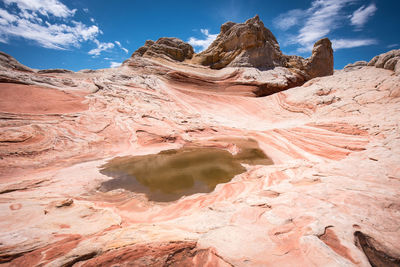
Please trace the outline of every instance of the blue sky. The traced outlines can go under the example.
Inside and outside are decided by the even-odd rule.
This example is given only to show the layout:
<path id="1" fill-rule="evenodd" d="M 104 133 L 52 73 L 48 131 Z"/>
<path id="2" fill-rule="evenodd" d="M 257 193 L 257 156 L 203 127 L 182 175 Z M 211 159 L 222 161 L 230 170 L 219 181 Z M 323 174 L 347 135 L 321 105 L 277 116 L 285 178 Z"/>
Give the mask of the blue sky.
<path id="1" fill-rule="evenodd" d="M 374 56 L 392 49 L 400 49 L 400 35 L 398 31 L 400 2 L 396 0 L 285 0 L 277 1 L 255 0 L 240 0 L 166 1 L 146 1 L 120 0 L 116 1 L 96 0 L 0 0 L 0 50 L 8 53 L 27 66 L 40 69 L 51 68 L 64 68 L 73 70 L 106 68 L 116 66 L 126 59 L 148 39 L 156 40 L 161 37 L 177 37 L 192 44 L 197 52 L 207 47 L 219 32 L 220 25 L 227 21 L 242 22 L 258 13 L 264 23 L 276 36 L 283 52 L 309 57 L 314 42 L 323 37 L 329 37 L 333 42 L 335 53 L 335 68 L 339 69 L 348 63 L 360 60 L 369 60 Z"/>

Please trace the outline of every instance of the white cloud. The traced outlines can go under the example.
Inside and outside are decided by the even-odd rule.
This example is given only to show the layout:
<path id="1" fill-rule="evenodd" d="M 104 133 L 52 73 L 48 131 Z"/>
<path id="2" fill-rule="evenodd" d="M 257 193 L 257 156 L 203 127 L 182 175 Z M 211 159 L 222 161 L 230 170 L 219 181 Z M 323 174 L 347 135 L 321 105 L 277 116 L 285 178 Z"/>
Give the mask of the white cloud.
<path id="1" fill-rule="evenodd" d="M 365 46 L 377 44 L 377 40 L 373 39 L 333 39 L 332 42 L 333 49 L 335 50 L 347 48 L 351 48 Z"/>
<path id="2" fill-rule="evenodd" d="M 388 47 L 386 48 L 392 48 L 397 47 L 400 45 L 398 44 L 391 44 L 386 46 Z"/>
<path id="3" fill-rule="evenodd" d="M 299 45 L 297 51 L 302 53 L 311 51 L 314 43 L 318 40 L 331 34 L 336 29 L 343 27 L 349 16 L 345 8 L 347 6 L 358 1 L 356 0 L 313 0 L 310 7 L 304 10 L 294 9 L 280 15 L 274 20 L 275 26 L 282 30 L 287 30 L 296 25 L 300 26 L 299 31 L 286 43 L 292 45 Z M 363 6 L 355 11 L 351 17 L 352 24 L 362 26 L 367 21 L 369 17 L 373 15 L 376 10 L 376 6 L 373 4 L 367 7 Z M 374 39 L 349 39 L 337 38 L 334 45 L 335 49 L 341 49 L 375 44 L 378 42 Z"/>
<path id="4" fill-rule="evenodd" d="M 200 29 L 201 33 L 205 36 L 205 39 L 198 39 L 194 37 L 190 37 L 188 41 L 188 43 L 194 47 L 198 53 L 208 48 L 215 39 L 217 38 L 218 34 L 210 34 L 208 29 Z"/>
<path id="5" fill-rule="evenodd" d="M 282 30 L 287 30 L 292 27 L 298 24 L 299 24 L 300 20 L 302 20 L 306 14 L 307 13 L 303 10 L 299 9 L 294 9 L 289 11 L 278 16 L 273 22 L 276 27 Z"/>
<path id="6" fill-rule="evenodd" d="M 58 0 L 50 0 L 46 1 L 36 0 L 4 0 L 4 3 L 9 7 L 9 11 L 0 8 L 0 40 L 7 43 L 11 37 L 15 37 L 24 38 L 35 42 L 44 47 L 54 49 L 67 49 L 73 46 L 78 48 L 80 43 L 89 40 L 94 40 L 101 31 L 96 25 L 89 26 L 77 21 L 70 20 L 70 16 L 74 16 L 76 10 L 72 10 L 67 7 Z"/>
<path id="7" fill-rule="evenodd" d="M 112 49 L 115 45 L 112 43 L 104 43 L 100 42 L 96 39 L 93 41 L 96 43 L 97 47 L 93 49 L 88 52 L 89 55 L 97 56 L 101 54 L 101 52 Z"/>
<path id="8" fill-rule="evenodd" d="M 308 46 L 312 43 L 321 38 L 328 35 L 333 29 L 337 28 L 339 23 L 342 16 L 340 12 L 346 4 L 354 0 L 314 0 L 311 7 L 307 11 L 308 15 L 306 21 L 303 27 L 301 28 L 297 37 L 299 43 L 303 46 Z"/>
<path id="9" fill-rule="evenodd" d="M 122 62 L 110 62 L 110 66 L 111 68 L 115 68 L 121 66 Z"/>
<path id="10" fill-rule="evenodd" d="M 95 23 L 95 19 L 94 18 L 90 18 L 90 21 L 93 23 Z"/>
<path id="11" fill-rule="evenodd" d="M 85 13 L 89 13 L 89 9 L 87 8 L 83 8 L 83 10 Z"/>
<path id="12" fill-rule="evenodd" d="M 357 29 L 361 29 L 363 25 L 367 22 L 370 17 L 373 16 L 377 9 L 376 5 L 372 3 L 368 7 L 362 6 L 358 9 L 350 16 L 351 24 L 357 27 L 355 28 Z"/>
<path id="13" fill-rule="evenodd" d="M 119 41 L 115 41 L 115 42 L 118 46 L 119 47 L 126 53 L 130 52 L 127 50 L 129 49 L 124 48 Z"/>
<path id="14" fill-rule="evenodd" d="M 39 0 L 2 0 L 6 5 L 10 5 L 15 4 L 20 10 L 25 11 L 30 10 L 28 11 L 37 12 L 46 16 L 52 15 L 56 17 L 60 17 L 64 18 L 69 17 L 75 15 L 76 9 L 71 10 L 61 2 L 57 0 L 45 0 L 47 1 Z"/>

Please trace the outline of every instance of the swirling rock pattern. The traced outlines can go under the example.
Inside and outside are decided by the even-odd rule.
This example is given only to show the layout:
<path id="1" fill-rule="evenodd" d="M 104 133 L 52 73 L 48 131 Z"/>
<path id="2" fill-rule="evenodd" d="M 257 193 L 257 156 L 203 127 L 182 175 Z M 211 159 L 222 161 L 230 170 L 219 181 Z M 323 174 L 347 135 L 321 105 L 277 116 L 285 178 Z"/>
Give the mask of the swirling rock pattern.
<path id="1" fill-rule="evenodd" d="M 0 76 L 5 78 L 0 85 L 0 166 L 0 262 L 6 266 L 108 266 L 113 264 L 143 266 L 153 265 L 214 266 L 368 266 L 375 254 L 396 263 L 400 256 L 400 191 L 400 139 L 399 135 L 400 79 L 392 70 L 361 65 L 344 71 L 336 71 L 334 75 L 312 79 L 300 86 L 256 99 L 257 91 L 270 85 L 284 85 L 288 78 L 296 83 L 296 75 L 279 68 L 264 71 L 248 68 L 231 68 L 219 70 L 167 60 L 139 57 L 119 68 L 93 71 L 69 72 L 60 71 L 38 72 L 15 68 L 0 69 Z M 274 166 L 246 166 L 247 170 L 227 183 L 218 185 L 213 192 L 184 197 L 174 202 L 161 204 L 147 201 L 144 195 L 118 190 L 103 193 L 97 190 L 101 183 L 111 178 L 99 173 L 99 167 L 114 156 L 149 154 L 189 144 L 219 147 L 235 153 L 237 139 L 255 139 L 263 151 L 273 159 Z M 35 106 L 24 98 L 27 93 L 35 102 Z"/>

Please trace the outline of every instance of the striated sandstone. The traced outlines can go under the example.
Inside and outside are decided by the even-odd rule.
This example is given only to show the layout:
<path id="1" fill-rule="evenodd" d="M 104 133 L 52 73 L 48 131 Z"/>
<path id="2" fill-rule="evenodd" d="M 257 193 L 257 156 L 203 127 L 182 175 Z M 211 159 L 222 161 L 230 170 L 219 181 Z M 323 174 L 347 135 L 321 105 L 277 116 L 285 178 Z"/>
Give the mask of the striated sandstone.
<path id="1" fill-rule="evenodd" d="M 150 41 L 146 41 L 145 45 L 134 52 L 131 58 L 124 62 L 125 65 L 133 66 L 137 67 L 146 64 L 141 59 L 145 58 L 156 59 L 166 57 L 173 60 L 182 61 L 186 59 L 191 63 L 207 66 L 213 69 L 221 69 L 226 67 L 243 68 L 255 68 L 263 72 L 267 71 L 272 76 L 279 77 L 280 81 L 277 83 L 270 80 L 262 84 L 256 84 L 252 86 L 263 88 L 252 91 L 257 96 L 264 96 L 303 84 L 307 80 L 317 77 L 331 75 L 333 74 L 333 51 L 329 39 L 325 38 L 316 42 L 312 51 L 311 57 L 306 59 L 298 56 L 293 56 L 283 55 L 280 50 L 279 45 L 275 37 L 266 27 L 257 15 L 243 23 L 239 23 L 227 22 L 221 26 L 221 31 L 214 42 L 204 51 L 198 54 L 193 54 L 193 48 L 189 45 L 176 38 L 161 38 L 156 42 Z M 184 47 L 188 53 L 176 48 L 177 46 Z M 282 75 L 282 69 L 286 69 L 286 74 Z M 237 91 L 242 91 L 240 84 Z M 197 83 L 193 79 L 192 82 Z"/>
<path id="2" fill-rule="evenodd" d="M 0 69 L 3 70 L 14 70 L 21 71 L 32 72 L 33 70 L 23 65 L 14 58 L 11 56 L 5 53 L 0 51 Z"/>
<path id="3" fill-rule="evenodd" d="M 257 15 L 243 23 L 239 23 L 227 22 L 221 26 L 221 32 L 213 43 L 204 51 L 194 56 L 193 61 L 202 65 L 206 65 L 218 70 L 227 66 L 234 67 L 252 67 L 268 69 L 284 65 L 281 52 L 277 41 L 274 35 L 266 28 Z"/>
<path id="4" fill-rule="evenodd" d="M 194 52 L 193 47 L 188 44 L 177 38 L 170 38 L 164 37 L 159 39 L 155 42 L 151 40 L 147 40 L 144 46 L 141 47 L 136 51 L 132 54 L 132 57 L 136 56 L 149 57 L 165 57 L 169 58 L 173 60 L 181 61 L 192 58 Z"/>
<path id="5" fill-rule="evenodd" d="M 215 69 L 220 69 L 226 67 L 253 67 L 265 70 L 272 69 L 276 67 L 284 67 L 293 68 L 299 71 L 303 71 L 306 79 L 323 76 L 333 75 L 333 51 L 329 39 L 325 38 L 318 41 L 315 44 L 310 58 L 306 59 L 296 56 L 287 56 L 282 54 L 278 43 L 274 35 L 264 25 L 257 15 L 243 23 L 239 23 L 227 22 L 221 26 L 221 31 L 216 40 L 204 51 L 194 56 L 193 61 L 195 63 L 208 66 Z"/>
<path id="6" fill-rule="evenodd" d="M 9 66 L 0 70 L 0 76 L 9 79 L 1 84 L 0 91 L 9 92 L 0 107 L 0 263 L 6 266 L 91 266 L 112 265 L 233 266 L 361 266 L 398 264 L 400 257 L 400 191 L 400 142 L 399 132 L 400 78 L 391 70 L 358 64 L 354 68 L 336 71 L 333 75 L 314 78 L 305 83 L 302 76 L 285 67 L 266 70 L 236 67 L 217 70 L 199 65 L 167 59 L 135 56 L 119 68 L 91 71 L 56 73 L 29 72 Z M 237 139 L 252 140 L 273 160 L 274 165 L 245 165 L 246 171 L 226 183 L 217 185 L 213 192 L 190 195 L 169 203 L 149 202 L 144 195 L 117 189 L 109 192 L 98 191 L 99 185 L 111 178 L 101 174 L 98 168 L 116 156 L 141 155 L 192 145 L 223 148 L 234 154 L 238 151 Z M 32 94 L 40 108 L 36 109 L 21 97 L 26 93 Z M 317 51 L 329 51 L 329 42 L 323 41 L 315 47 Z M 290 58 L 294 63 L 308 65 L 300 58 Z M 225 32 L 234 26 L 229 23 L 223 27 Z M 288 90 L 290 80 L 295 87 Z M 258 94 L 269 96 L 256 98 Z"/>

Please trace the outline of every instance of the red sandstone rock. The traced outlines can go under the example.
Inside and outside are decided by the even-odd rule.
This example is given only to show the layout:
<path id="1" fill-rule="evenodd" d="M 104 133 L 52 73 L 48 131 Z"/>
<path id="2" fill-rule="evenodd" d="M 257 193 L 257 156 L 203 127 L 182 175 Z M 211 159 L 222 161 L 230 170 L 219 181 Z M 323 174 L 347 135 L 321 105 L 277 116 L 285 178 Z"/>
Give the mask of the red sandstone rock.
<path id="1" fill-rule="evenodd" d="M 399 129 L 400 79 L 392 70 L 370 66 L 361 66 L 337 72 L 330 76 L 315 78 L 300 86 L 259 98 L 253 97 L 262 85 L 284 89 L 289 80 L 295 84 L 301 78 L 283 67 L 268 71 L 229 68 L 215 70 L 202 66 L 157 59 L 140 57 L 116 69 L 68 73 L 38 73 L 12 69 L 0 70 L 2 77 L 21 84 L 3 83 L 0 88 L 3 95 L 0 110 L 0 262 L 6 266 L 97 266 L 101 265 L 258 266 L 369 266 L 370 262 L 398 262 L 400 247 L 399 223 L 400 153 Z M 200 145 L 224 148 L 233 153 L 238 152 L 237 138 L 254 140 L 273 161 L 274 165 L 246 165 L 247 171 L 218 186 L 211 193 L 191 195 L 170 203 L 150 203 L 144 196 L 122 190 L 103 192 L 97 191 L 101 183 L 111 178 L 99 173 L 99 167 L 115 156 L 149 154 L 186 145 Z M 22 92 L 30 93 L 37 102 L 37 107 L 20 98 Z"/>

